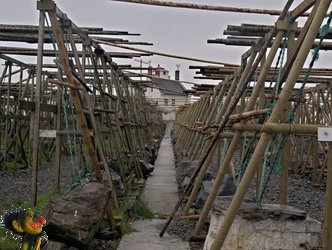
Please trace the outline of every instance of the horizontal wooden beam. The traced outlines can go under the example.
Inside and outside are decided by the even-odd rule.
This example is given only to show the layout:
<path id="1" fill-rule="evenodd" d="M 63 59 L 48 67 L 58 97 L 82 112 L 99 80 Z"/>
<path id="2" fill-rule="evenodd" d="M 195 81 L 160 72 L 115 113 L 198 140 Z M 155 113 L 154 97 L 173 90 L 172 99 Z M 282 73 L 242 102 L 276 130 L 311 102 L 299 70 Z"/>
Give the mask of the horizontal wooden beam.
<path id="1" fill-rule="evenodd" d="M 6 24 L 0 24 L 0 28 L 1 32 L 16 33 L 27 34 L 38 34 L 38 32 L 39 26 L 35 25 L 26 25 Z M 84 32 L 94 35 L 111 35 L 132 36 L 139 36 L 142 34 L 134 33 L 129 33 L 128 31 L 124 31 L 104 30 L 103 28 L 99 27 L 78 27 Z M 50 28 L 46 26 L 45 25 L 44 30 L 45 33 L 49 33 Z"/>
<path id="2" fill-rule="evenodd" d="M 111 0 L 111 1 L 141 4 L 159 6 L 165 7 L 184 8 L 202 10 L 214 11 L 231 12 L 240 13 L 253 14 L 257 14 L 274 15 L 278 16 L 281 14 L 281 10 L 261 9 L 246 8 L 228 7 L 220 6 L 204 5 L 189 3 L 170 2 L 153 0 Z M 306 13 L 303 13 L 302 16 L 307 16 L 310 14 Z"/>
<path id="3" fill-rule="evenodd" d="M 223 65 L 230 66 L 236 66 L 238 65 L 227 63 L 214 61 L 202 59 L 195 58 L 182 56 L 178 55 L 171 54 L 148 50 L 141 49 L 139 48 L 135 48 L 128 46 L 121 45 L 113 43 L 106 42 L 101 40 L 94 39 L 95 42 L 98 43 L 116 47 L 140 52 L 147 53 L 160 56 L 175 58 L 185 60 L 201 62 L 206 63 Z"/>
<path id="4" fill-rule="evenodd" d="M 27 56 L 37 56 L 37 49 L 26 48 L 14 47 L 0 47 L 0 54 L 24 55 Z M 129 58 L 145 56 L 150 56 L 153 54 L 139 53 L 118 52 L 105 52 L 105 56 L 106 55 L 113 58 Z M 54 50 L 44 50 L 43 52 L 43 56 L 48 57 L 55 57 L 57 56 Z M 68 52 L 69 56 L 73 56 L 73 52 L 70 51 Z M 80 50 L 77 54 L 81 57 L 82 56 L 82 52 Z"/>
<path id="5" fill-rule="evenodd" d="M 35 109 L 35 102 L 25 101 L 24 100 L 20 100 L 19 103 L 19 109 L 26 110 L 34 111 Z M 57 111 L 57 107 L 58 106 L 49 104 L 41 103 L 40 106 L 40 111 L 43 112 L 49 112 L 56 113 Z"/>

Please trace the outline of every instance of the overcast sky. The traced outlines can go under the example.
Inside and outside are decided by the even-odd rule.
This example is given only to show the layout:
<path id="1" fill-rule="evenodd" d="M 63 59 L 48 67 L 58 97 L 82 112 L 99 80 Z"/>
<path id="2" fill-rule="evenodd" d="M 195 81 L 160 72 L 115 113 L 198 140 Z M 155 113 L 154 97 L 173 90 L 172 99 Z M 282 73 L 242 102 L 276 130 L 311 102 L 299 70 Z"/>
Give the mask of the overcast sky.
<path id="1" fill-rule="evenodd" d="M 101 27 L 107 30 L 118 30 L 141 34 L 141 36 L 121 37 L 133 41 L 151 42 L 154 46 L 141 46 L 141 48 L 173 54 L 210 60 L 239 64 L 241 56 L 249 47 L 226 46 L 219 44 L 208 44 L 206 40 L 224 37 L 222 32 L 229 25 L 239 25 L 243 23 L 264 24 L 273 25 L 278 16 L 250 14 L 240 14 L 224 12 L 187 9 L 182 9 L 115 2 L 104 0 L 56 0 L 58 7 L 64 12 L 79 26 Z M 13 24 L 38 24 L 38 14 L 35 0 L 1 0 L 0 17 L 0 23 Z M 271 0 L 225 0 L 221 1 L 209 0 L 197 2 L 190 0 L 184 2 L 224 6 L 271 9 L 281 10 L 287 1 Z M 188 69 L 189 65 L 206 65 L 206 64 L 156 56 L 151 57 L 143 57 L 143 61 L 152 61 L 152 67 L 159 64 L 169 70 L 173 79 L 176 64 L 180 64 L 181 80 L 200 82 L 193 79 L 194 71 Z M 106 51 L 111 51 L 115 48 L 102 45 Z M 120 64 L 127 64 L 125 60 L 116 60 Z M 139 66 L 139 62 L 132 61 L 132 65 Z M 301 1 L 294 1 L 293 8 Z"/>

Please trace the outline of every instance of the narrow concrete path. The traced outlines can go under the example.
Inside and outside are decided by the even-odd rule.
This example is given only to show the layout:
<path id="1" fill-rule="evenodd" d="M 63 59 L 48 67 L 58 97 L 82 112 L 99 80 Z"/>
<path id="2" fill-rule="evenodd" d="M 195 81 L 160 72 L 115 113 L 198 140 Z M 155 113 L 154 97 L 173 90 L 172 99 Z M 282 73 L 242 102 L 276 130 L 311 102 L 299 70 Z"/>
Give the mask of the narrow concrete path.
<path id="1" fill-rule="evenodd" d="M 151 208 L 154 213 L 164 214 L 169 215 L 176 204 L 178 200 L 178 191 L 175 174 L 175 168 L 173 146 L 171 142 L 171 131 L 173 127 L 173 123 L 168 121 L 166 128 L 165 134 L 162 141 L 159 149 L 157 158 L 155 162 L 155 168 L 151 175 L 147 179 L 145 188 L 143 192 L 143 200 L 147 202 L 149 207 Z"/>
<path id="2" fill-rule="evenodd" d="M 165 134 L 161 143 L 157 158 L 155 164 L 155 168 L 151 176 L 147 179 L 143 194 L 143 200 L 145 200 L 154 213 L 169 215 L 174 207 L 178 200 L 177 187 L 175 176 L 175 169 L 173 148 L 170 134 L 174 123 L 167 123 Z M 117 250 L 127 250 L 131 249 L 140 250 L 172 250 L 176 249 L 183 250 L 190 250 L 189 243 L 178 238 L 174 235 L 170 235 L 166 232 L 163 237 L 159 237 L 159 233 L 166 220 L 158 219 L 154 219 L 150 220 L 139 220 L 132 223 L 136 231 L 123 237 Z"/>

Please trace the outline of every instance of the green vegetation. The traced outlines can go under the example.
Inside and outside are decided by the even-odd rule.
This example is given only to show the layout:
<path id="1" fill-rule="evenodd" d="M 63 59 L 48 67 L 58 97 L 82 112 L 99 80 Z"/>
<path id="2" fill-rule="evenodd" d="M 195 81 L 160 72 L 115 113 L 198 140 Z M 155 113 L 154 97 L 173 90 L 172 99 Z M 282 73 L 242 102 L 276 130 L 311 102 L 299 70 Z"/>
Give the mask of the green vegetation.
<path id="1" fill-rule="evenodd" d="M 155 218 L 160 219 L 167 219 L 168 217 L 168 215 L 156 213 L 155 216 Z"/>
<path id="2" fill-rule="evenodd" d="M 10 233 L 7 233 L 7 230 L 1 228 L 0 231 L 0 250 L 8 250 L 19 249 L 20 247 L 20 240 L 16 240 L 12 237 Z"/>
<path id="3" fill-rule="evenodd" d="M 11 171 L 17 170 L 23 167 L 24 167 L 24 165 L 17 163 L 19 162 L 13 161 L 9 161 L 7 162 L 6 163 L 6 170 Z"/>
<path id="4" fill-rule="evenodd" d="M 18 199 L 9 203 L 8 201 L 6 202 L 0 202 L 0 215 L 7 210 L 10 210 L 21 207 L 22 208 L 33 208 L 34 211 L 42 211 L 43 209 L 50 197 L 58 195 L 63 195 L 68 191 L 66 190 L 59 193 L 58 191 L 54 190 L 53 190 L 46 193 L 40 195 L 38 198 L 36 207 L 33 207 L 30 202 L 26 201 L 28 200 Z M 20 240 L 16 239 L 13 238 L 10 233 L 7 233 L 7 229 L 1 228 L 0 229 L 0 250 L 8 250 L 19 249 L 20 245 Z"/>
<path id="5" fill-rule="evenodd" d="M 134 214 L 134 217 L 137 218 L 151 219 L 155 218 L 155 216 L 154 214 L 148 206 L 147 203 L 139 199 L 134 203 L 134 204 L 132 209 Z"/>
<path id="6" fill-rule="evenodd" d="M 131 221 L 137 219 L 151 219 L 156 218 L 154 214 L 148 206 L 147 203 L 139 199 L 135 200 L 131 199 L 132 197 L 131 198 L 127 198 L 127 201 L 123 204 L 119 210 L 115 210 L 114 212 L 114 216 L 116 220 L 116 221 L 120 222 L 120 226 L 122 234 L 127 234 L 131 233 L 135 231 L 131 224 Z M 102 222 L 101 226 L 101 230 L 102 229 L 108 226 L 105 222 Z"/>
<path id="7" fill-rule="evenodd" d="M 129 233 L 135 232 L 135 230 L 132 226 L 130 222 L 126 221 L 122 221 L 120 225 L 121 229 L 121 232 L 124 234 L 131 234 Z"/>

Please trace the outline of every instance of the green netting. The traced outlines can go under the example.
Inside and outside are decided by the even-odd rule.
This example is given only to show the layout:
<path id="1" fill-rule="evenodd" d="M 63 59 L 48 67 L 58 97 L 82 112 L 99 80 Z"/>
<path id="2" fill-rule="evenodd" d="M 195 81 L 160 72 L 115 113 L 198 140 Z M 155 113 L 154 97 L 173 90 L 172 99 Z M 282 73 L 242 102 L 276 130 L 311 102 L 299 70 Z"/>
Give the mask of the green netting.
<path id="1" fill-rule="evenodd" d="M 68 133 L 67 137 L 67 141 L 69 150 L 71 166 L 72 178 L 72 186 L 76 186 L 82 183 L 81 173 L 79 169 L 77 157 L 77 152 L 75 155 L 75 149 L 78 150 L 78 148 L 74 146 L 76 142 L 76 137 L 74 132 L 74 139 Z M 64 117 L 65 127 L 68 130 L 76 130 L 76 126 L 74 116 L 75 113 L 71 95 L 68 95 L 65 91 L 61 91 L 61 100 Z M 59 66 L 59 55 L 56 44 L 55 38 L 50 26 L 45 10 L 43 13 L 45 17 L 46 22 L 48 31 L 50 35 L 52 42 L 53 49 L 55 53 L 56 57 L 56 65 L 58 65 L 57 72 L 57 78 L 62 81 L 64 79 L 62 71 Z M 68 110 L 70 110 L 70 114 L 72 118 L 69 124 L 69 119 Z"/>
<path id="2" fill-rule="evenodd" d="M 330 12 L 326 24 L 321 27 L 319 32 L 320 40 L 317 46 L 312 51 L 311 55 L 312 57 L 307 71 L 301 86 L 297 92 L 296 99 L 294 103 L 293 107 L 288 117 L 286 122 L 290 124 L 295 122 L 296 118 L 296 111 L 298 107 L 301 102 L 303 95 L 304 89 L 308 80 L 315 62 L 319 57 L 319 51 L 324 38 L 329 31 L 330 25 L 332 18 L 332 12 Z M 260 189 L 257 203 L 261 203 L 263 196 L 271 176 L 274 173 L 280 173 L 281 160 L 282 150 L 285 144 L 286 140 L 289 135 L 284 133 L 278 135 L 277 142 L 275 149 L 273 162 L 270 165 L 270 170 L 266 178 L 262 173 L 262 177 Z M 267 159 L 268 155 L 264 154 L 263 165 L 264 173 L 266 167 L 268 163 Z M 262 184 L 262 181 L 264 181 L 264 184 Z M 265 180 L 262 179 L 265 178 Z"/>

